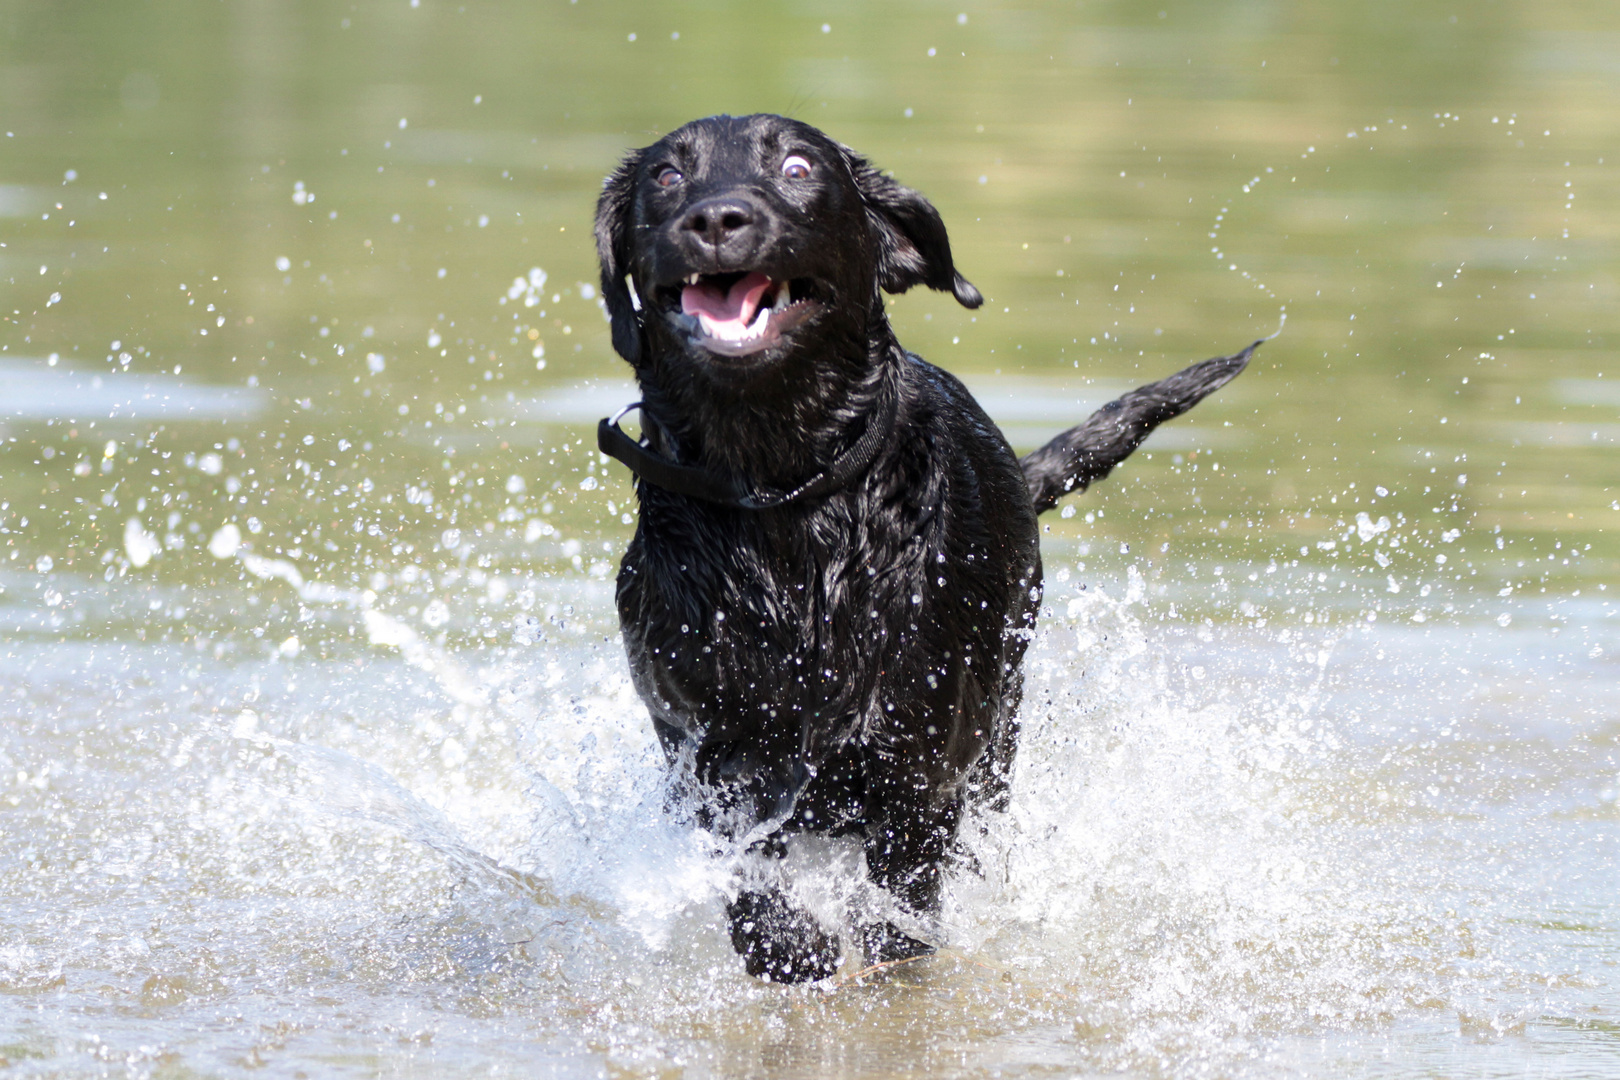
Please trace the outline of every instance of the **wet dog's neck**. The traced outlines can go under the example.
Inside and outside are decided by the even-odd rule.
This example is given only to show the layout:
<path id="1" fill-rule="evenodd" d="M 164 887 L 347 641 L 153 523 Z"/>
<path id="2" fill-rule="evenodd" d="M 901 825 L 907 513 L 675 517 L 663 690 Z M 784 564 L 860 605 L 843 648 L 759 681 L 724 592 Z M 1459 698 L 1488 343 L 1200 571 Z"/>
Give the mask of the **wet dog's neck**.
<path id="1" fill-rule="evenodd" d="M 655 348 L 651 362 L 638 373 L 646 409 L 652 418 L 654 449 L 672 461 L 728 472 L 756 485 L 790 489 L 819 471 L 862 436 L 873 415 L 893 399 L 896 368 L 904 355 L 880 311 L 881 333 L 853 332 L 837 342 L 839 349 L 824 349 L 832 335 L 823 336 L 819 364 L 802 357 L 788 357 L 753 378 L 732 374 L 715 365 L 695 369 L 688 360 L 666 362 Z"/>

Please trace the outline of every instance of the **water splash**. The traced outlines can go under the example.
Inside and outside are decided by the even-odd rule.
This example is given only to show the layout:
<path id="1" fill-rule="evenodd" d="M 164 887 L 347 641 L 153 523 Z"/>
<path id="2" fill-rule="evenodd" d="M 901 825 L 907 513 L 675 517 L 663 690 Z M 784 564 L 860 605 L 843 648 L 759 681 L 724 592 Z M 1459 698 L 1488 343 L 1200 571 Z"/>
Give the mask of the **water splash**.
<path id="1" fill-rule="evenodd" d="M 29 847 L 0 857 L 7 889 L 0 984 L 15 993 L 72 992 L 85 1008 L 102 1009 L 108 986 L 173 1024 L 146 1019 L 138 1037 L 166 1031 L 194 1065 L 245 1053 L 230 1033 L 186 1034 L 221 1006 L 268 1016 L 250 1003 L 294 983 L 321 1000 L 349 1002 L 371 1039 L 412 1008 L 447 1060 L 483 1068 L 540 1033 L 596 1064 L 647 1070 L 702 1056 L 754 1073 L 773 1044 L 828 1072 L 885 1073 L 1015 1065 L 1170 1076 L 1228 1075 L 1292 1037 L 1384 1031 L 1394 1019 L 1439 1009 L 1492 1039 L 1522 1023 L 1539 985 L 1501 952 L 1489 916 L 1463 902 L 1468 865 L 1435 856 L 1423 837 L 1441 819 L 1366 749 L 1386 750 L 1333 695 L 1345 671 L 1359 670 L 1371 628 L 1208 626 L 1173 619 L 1129 565 L 1121 589 L 1055 580 L 1029 658 L 1023 739 L 1009 811 L 971 817 L 940 924 L 924 928 L 943 948 L 936 959 L 862 975 L 854 952 L 838 980 L 788 991 L 748 980 L 726 938 L 722 903 L 738 886 L 737 853 L 678 814 L 663 761 L 614 642 L 598 638 L 487 650 L 439 646 L 375 609 L 365 590 L 328 587 L 289 562 L 233 551 L 248 575 L 354 626 L 372 648 L 363 661 L 209 663 L 192 650 L 122 651 L 121 669 L 102 673 L 91 656 L 28 674 L 39 746 L 61 731 L 91 731 L 83 758 L 137 782 L 85 784 L 41 761 L 0 745 L 29 779 L 15 815 Z M 883 910 L 888 899 L 865 884 L 858 845 L 816 839 L 793 843 L 784 871 L 801 900 L 831 923 Z M 289 1013 L 329 1050 L 346 1038 L 324 1020 L 331 1008 L 293 1004 Z M 114 700 L 125 729 L 62 714 Z"/>

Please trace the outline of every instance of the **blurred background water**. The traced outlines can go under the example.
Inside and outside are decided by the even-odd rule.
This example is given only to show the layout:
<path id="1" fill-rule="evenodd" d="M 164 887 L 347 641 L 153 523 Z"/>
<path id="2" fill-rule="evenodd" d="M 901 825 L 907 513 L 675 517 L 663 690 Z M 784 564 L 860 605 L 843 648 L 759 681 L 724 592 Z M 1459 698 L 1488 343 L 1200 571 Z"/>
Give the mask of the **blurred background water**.
<path id="1" fill-rule="evenodd" d="M 0 13 L 0 1064 L 5 1075 L 673 1075 L 1610 1076 L 1620 1071 L 1616 556 L 1620 209 L 1620 9 L 1590 2 L 1187 2 L 691 4 L 8 0 Z M 1014 807 L 971 830 L 982 872 L 954 880 L 943 956 L 887 978 L 788 991 L 749 982 L 720 929 L 725 860 L 665 812 L 658 759 L 620 656 L 610 582 L 636 513 L 625 471 L 595 454 L 594 421 L 633 396 L 597 302 L 590 220 L 601 178 L 622 153 L 697 115 L 781 111 L 821 126 L 935 200 L 983 309 L 918 292 L 892 302 L 902 342 L 964 377 L 1023 451 L 1127 388 L 1282 329 L 1241 379 L 1158 434 L 1117 474 L 1046 520 L 1047 608 L 1035 647 Z M 851 852 L 809 844 L 795 855 L 805 896 L 834 913 L 860 881 Z"/>

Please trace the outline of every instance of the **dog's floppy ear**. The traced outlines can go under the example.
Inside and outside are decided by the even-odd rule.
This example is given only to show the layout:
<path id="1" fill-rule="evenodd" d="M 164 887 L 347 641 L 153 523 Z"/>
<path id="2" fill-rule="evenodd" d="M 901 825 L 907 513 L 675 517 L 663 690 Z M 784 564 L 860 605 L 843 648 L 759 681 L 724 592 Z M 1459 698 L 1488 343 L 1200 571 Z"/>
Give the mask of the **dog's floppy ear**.
<path id="1" fill-rule="evenodd" d="M 607 179 L 597 205 L 594 231 L 601 270 L 602 297 L 610 320 L 611 338 L 614 349 L 633 366 L 638 363 L 641 350 L 641 337 L 638 311 L 626 282 L 632 247 L 634 181 L 640 165 L 640 151 L 627 156 Z"/>
<path id="2" fill-rule="evenodd" d="M 950 293 L 965 307 L 976 308 L 984 302 L 981 293 L 954 268 L 947 231 L 939 213 L 925 197 L 885 176 L 862 157 L 846 150 L 848 163 L 878 238 L 879 285 L 886 291 L 897 294 L 919 284 Z"/>

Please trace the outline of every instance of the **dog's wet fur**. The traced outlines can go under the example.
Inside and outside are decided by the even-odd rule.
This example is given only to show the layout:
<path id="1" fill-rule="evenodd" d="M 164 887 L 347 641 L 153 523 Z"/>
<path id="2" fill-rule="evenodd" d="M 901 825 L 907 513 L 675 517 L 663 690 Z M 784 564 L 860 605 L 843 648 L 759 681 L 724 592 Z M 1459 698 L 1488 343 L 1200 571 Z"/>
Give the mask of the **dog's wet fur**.
<path id="1" fill-rule="evenodd" d="M 617 601 L 632 678 L 699 820 L 754 852 L 728 910 L 732 942 L 752 975 L 784 983 L 828 978 L 842 961 L 838 933 L 797 904 L 774 867 L 788 834 L 808 832 L 859 837 L 869 878 L 892 898 L 889 913 L 855 912 L 855 936 L 871 964 L 922 955 L 966 804 L 1005 805 L 1018 732 L 1021 666 L 1042 594 L 1036 514 L 1108 472 L 1153 430 L 1238 374 L 1253 349 L 1200 364 L 1116 401 L 1020 462 L 995 424 L 954 376 L 905 351 L 892 332 L 881 296 L 925 284 L 974 309 L 983 298 L 955 267 L 945 226 L 934 206 L 816 128 L 777 115 L 698 119 L 628 156 L 606 182 L 595 218 L 603 294 L 615 349 L 632 365 L 643 396 L 643 445 L 652 455 L 751 487 L 793 491 L 861 441 L 871 423 L 886 427 L 867 465 L 836 490 L 757 510 L 711 501 L 640 479 L 640 517 L 617 578 Z"/>

